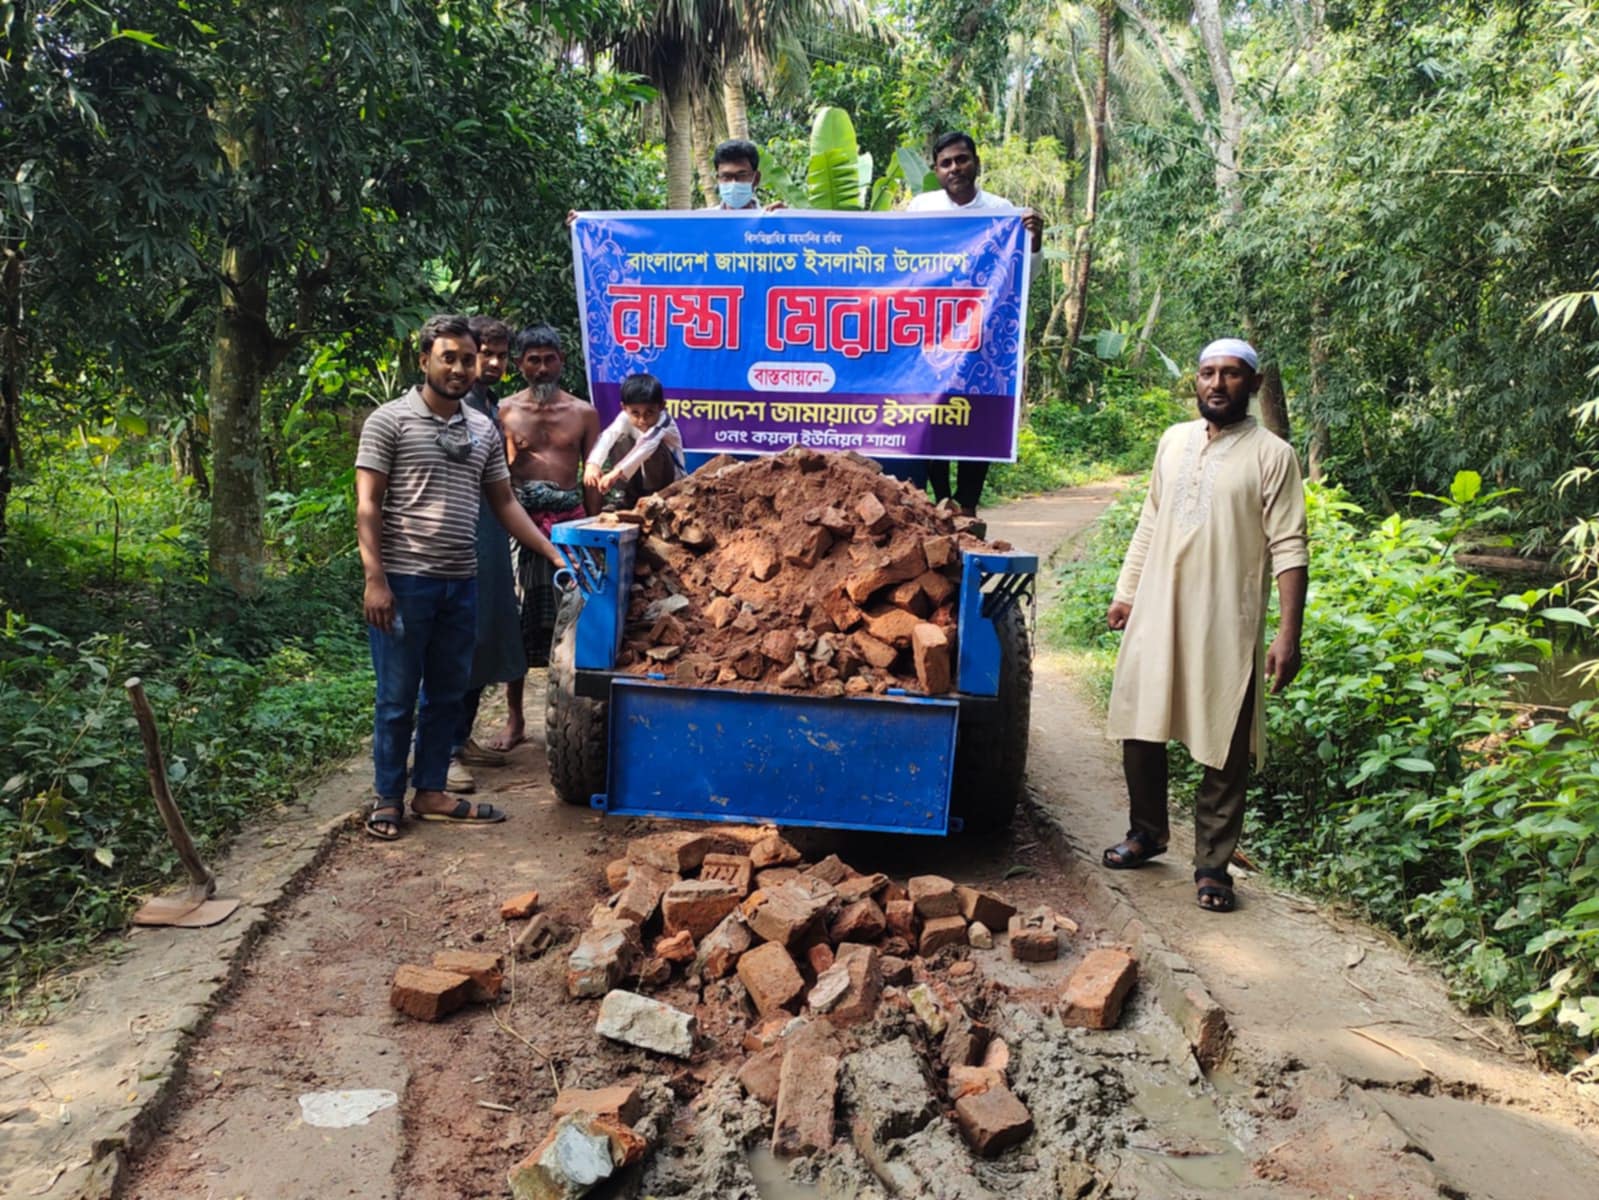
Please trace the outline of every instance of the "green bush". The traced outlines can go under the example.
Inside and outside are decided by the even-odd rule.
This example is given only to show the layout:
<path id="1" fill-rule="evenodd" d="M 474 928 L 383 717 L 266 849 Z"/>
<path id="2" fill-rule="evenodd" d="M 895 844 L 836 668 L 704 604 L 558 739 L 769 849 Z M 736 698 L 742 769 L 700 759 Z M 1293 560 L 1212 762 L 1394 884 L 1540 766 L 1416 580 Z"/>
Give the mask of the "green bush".
<path id="1" fill-rule="evenodd" d="M 1584 613 L 1549 603 L 1540 590 L 1507 596 L 1456 564 L 1453 549 L 1476 524 L 1502 516 L 1474 473 L 1462 472 L 1434 515 L 1373 520 L 1333 488 L 1307 487 L 1312 562 L 1304 634 L 1304 668 L 1295 682 L 1268 703 L 1268 757 L 1252 791 L 1246 835 L 1251 851 L 1275 874 L 1308 889 L 1352 902 L 1376 920 L 1436 954 L 1464 1001 L 1516 1011 L 1555 1056 L 1594 1043 L 1599 1014 L 1599 903 L 1592 898 L 1599 865 L 1599 712 L 1589 700 L 1572 706 L 1568 720 L 1532 723 L 1515 703 L 1518 678 L 1549 658 L 1551 626 L 1586 626 Z M 1112 508 L 1080 561 L 1065 565 L 1052 630 L 1067 644 L 1094 650 L 1107 671 L 1117 637 L 1104 632 L 1103 615 L 1138 508 L 1129 496 Z"/>
<path id="2" fill-rule="evenodd" d="M 1018 462 L 997 465 L 989 476 L 988 491 L 991 498 L 1028 494 L 1148 470 L 1160 435 L 1170 425 L 1190 414 L 1163 387 L 1135 392 L 1107 389 L 1104 402 L 1081 405 L 1062 397 L 1053 397 L 1029 410 L 1018 438 Z"/>
<path id="3" fill-rule="evenodd" d="M 97 634 L 75 641 L 8 609 L 0 633 L 0 741 L 10 747 L 7 776 L 0 784 L 0 989 L 9 999 L 87 938 L 122 925 L 132 893 L 156 887 L 178 867 L 149 791 L 141 744 L 122 683 L 129 675 L 142 675 L 160 727 L 171 789 L 203 854 L 217 851 L 253 813 L 293 797 L 313 768 L 350 750 L 370 725 L 371 680 L 352 640 L 326 639 L 307 648 L 288 645 L 258 664 L 222 653 L 220 639 L 199 636 L 164 653 L 120 635 Z"/>
<path id="4" fill-rule="evenodd" d="M 141 675 L 160 724 L 170 787 L 203 854 L 215 855 L 245 822 L 296 793 L 319 766 L 346 754 L 370 728 L 372 686 L 359 607 L 360 564 L 338 546 L 349 541 L 350 514 L 332 487 L 304 492 L 276 526 L 285 559 L 304 566 L 270 575 L 260 596 L 248 602 L 208 585 L 203 578 L 205 505 L 164 464 L 112 462 L 59 448 L 40 457 L 15 506 L 0 590 L 0 743 L 9 749 L 0 776 L 0 993 L 9 1001 L 99 933 L 122 926 L 132 898 L 182 874 L 150 795 L 139 737 L 122 681 Z M 48 614 L 48 626 L 27 614 Z"/>
<path id="5" fill-rule="evenodd" d="M 107 452 L 81 438 L 73 442 L 44 443 L 30 448 L 30 469 L 25 483 L 16 489 L 8 510 L 7 563 L 37 563 L 59 579 L 114 587 L 127 581 L 136 584 L 191 571 L 196 558 L 203 553 L 208 506 L 195 493 L 191 480 L 176 481 L 169 465 L 153 462 L 122 463 L 106 459 Z"/>

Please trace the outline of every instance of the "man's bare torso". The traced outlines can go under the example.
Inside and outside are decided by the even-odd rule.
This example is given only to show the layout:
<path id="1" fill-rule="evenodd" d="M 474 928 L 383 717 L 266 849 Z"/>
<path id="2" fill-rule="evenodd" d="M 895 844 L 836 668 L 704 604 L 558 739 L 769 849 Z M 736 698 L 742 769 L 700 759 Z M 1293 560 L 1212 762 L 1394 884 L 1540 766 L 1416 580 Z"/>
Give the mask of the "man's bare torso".
<path id="1" fill-rule="evenodd" d="M 523 389 L 501 402 L 501 418 L 506 432 L 508 465 L 513 481 L 543 480 L 563 488 L 577 488 L 582 463 L 599 435 L 598 412 L 588 403 L 563 391 L 558 391 L 553 399 L 540 404 L 533 399 L 531 389 Z"/>

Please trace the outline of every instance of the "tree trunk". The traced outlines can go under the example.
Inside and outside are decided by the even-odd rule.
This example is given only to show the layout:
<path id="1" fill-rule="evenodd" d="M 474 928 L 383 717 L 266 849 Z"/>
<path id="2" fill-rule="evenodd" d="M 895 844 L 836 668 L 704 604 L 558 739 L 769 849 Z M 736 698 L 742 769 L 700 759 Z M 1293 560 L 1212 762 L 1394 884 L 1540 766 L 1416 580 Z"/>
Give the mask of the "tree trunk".
<path id="1" fill-rule="evenodd" d="M 179 482 L 186 478 L 192 480 L 195 493 L 202 500 L 209 500 L 211 495 L 210 482 L 206 466 L 206 439 L 196 415 L 192 413 L 185 417 L 172 444 L 172 457 L 175 476 Z"/>
<path id="2" fill-rule="evenodd" d="M 1269 361 L 1262 369 L 1262 383 L 1257 396 L 1262 422 L 1269 430 L 1285 440 L 1289 440 L 1290 433 L 1288 411 L 1279 368 L 1274 361 Z"/>
<path id="3" fill-rule="evenodd" d="M 1309 368 L 1309 391 L 1308 406 L 1311 428 L 1306 460 L 1308 479 L 1319 482 L 1325 478 L 1325 464 L 1331 453 L 1330 432 L 1325 413 L 1326 368 L 1328 361 L 1328 339 L 1325 327 L 1327 308 L 1325 300 L 1318 298 L 1311 303 L 1311 334 L 1308 348 Z"/>
<path id="4" fill-rule="evenodd" d="M 1062 359 L 1063 370 L 1068 368 L 1086 318 L 1086 304 L 1092 267 L 1094 226 L 1097 218 L 1097 206 L 1104 172 L 1106 119 L 1108 104 L 1110 47 L 1112 38 L 1112 16 L 1108 4 L 1097 5 L 1098 29 L 1096 52 L 1098 76 L 1093 97 L 1090 103 L 1073 58 L 1072 71 L 1084 106 L 1090 135 L 1083 214 L 1075 232 L 1073 258 L 1073 278 L 1066 310 L 1065 348 Z"/>
<path id="5" fill-rule="evenodd" d="M 1142 366 L 1160 314 L 1163 299 L 1162 285 L 1157 283 L 1154 294 L 1145 315 L 1138 343 L 1134 350 L 1129 363 L 1130 369 L 1137 370 Z"/>
<path id="6" fill-rule="evenodd" d="M 738 64 L 732 64 L 726 72 L 723 84 L 723 103 L 729 135 L 733 138 L 748 139 L 750 135 L 746 95 L 743 76 Z"/>
<path id="7" fill-rule="evenodd" d="M 1310 439 L 1307 451 L 1307 478 L 1313 482 L 1323 482 L 1326 477 L 1326 462 L 1331 452 L 1329 428 L 1324 418 L 1317 415 L 1312 417 Z"/>
<path id="8" fill-rule="evenodd" d="M 210 574 L 213 581 L 223 583 L 245 597 L 259 592 L 265 559 L 263 519 L 264 486 L 260 395 L 271 346 L 266 323 L 267 286 L 259 256 L 250 248 L 229 245 L 224 251 L 222 264 L 223 296 L 216 323 L 211 360 L 209 404 L 213 459 L 212 503 L 209 533 Z"/>
<path id="9" fill-rule="evenodd" d="M 1155 20 L 1142 10 L 1134 0 L 1118 0 L 1118 7 L 1136 23 L 1154 48 L 1168 76 L 1176 87 L 1196 125 L 1205 132 L 1208 143 L 1213 144 L 1209 120 L 1199 93 L 1180 65 L 1173 49 Z"/>
<path id="10" fill-rule="evenodd" d="M 230 237 L 223 249 L 220 266 L 221 298 L 211 352 L 209 391 L 209 422 L 213 455 L 212 502 L 208 542 L 210 578 L 246 597 L 259 592 L 265 561 L 263 516 L 264 494 L 261 386 L 270 368 L 272 341 L 267 314 L 268 286 L 265 266 L 256 247 L 237 243 Z M 222 103 L 212 115 L 217 147 L 236 176 L 254 176 L 265 163 L 265 146 L 246 104 Z"/>
<path id="11" fill-rule="evenodd" d="M 720 203 L 716 177 L 711 161 L 714 150 L 714 138 L 708 102 L 704 96 L 695 96 L 692 103 L 694 144 L 692 153 L 694 166 L 705 205 L 714 207 Z"/>
<path id="12" fill-rule="evenodd" d="M 665 143 L 668 204 L 669 209 L 685 210 L 693 207 L 694 175 L 692 141 L 692 93 L 689 81 L 680 75 L 674 74 L 662 79 L 663 129 Z"/>
<path id="13" fill-rule="evenodd" d="M 1236 86 L 1224 37 L 1224 25 L 1218 0 L 1194 0 L 1193 7 L 1195 19 L 1210 67 L 1218 104 L 1215 181 L 1230 214 L 1242 212 L 1242 198 L 1237 159 L 1242 127 L 1242 116 L 1236 102 Z"/>
<path id="14" fill-rule="evenodd" d="M 10 494 L 14 485 L 14 468 L 22 466 L 19 436 L 23 362 L 21 325 L 22 313 L 22 250 L 17 242 L 8 238 L 4 245 L 4 263 L 0 270 L 0 345 L 0 561 L 4 556 L 7 512 Z"/>

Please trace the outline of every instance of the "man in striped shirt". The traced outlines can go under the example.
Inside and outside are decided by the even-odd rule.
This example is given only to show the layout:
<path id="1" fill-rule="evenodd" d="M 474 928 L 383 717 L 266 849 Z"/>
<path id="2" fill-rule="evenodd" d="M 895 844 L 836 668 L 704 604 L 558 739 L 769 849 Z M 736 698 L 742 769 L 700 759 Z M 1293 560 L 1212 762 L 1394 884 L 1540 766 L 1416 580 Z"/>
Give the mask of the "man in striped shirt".
<path id="1" fill-rule="evenodd" d="M 477 377 L 478 342 L 465 316 L 440 315 L 425 323 L 419 337 L 422 384 L 371 413 L 363 429 L 356 461 L 357 531 L 365 577 L 363 604 L 377 681 L 373 747 L 376 795 L 365 826 L 373 837 L 390 841 L 400 835 L 407 781 L 407 754 L 416 728 L 411 813 L 419 819 L 485 824 L 505 820 L 496 806 L 451 797 L 445 790 L 453 733 L 470 676 L 476 629 L 476 528 L 480 495 L 514 539 L 559 567 L 563 559 L 511 495 L 503 440 L 489 419 L 461 402 Z"/>

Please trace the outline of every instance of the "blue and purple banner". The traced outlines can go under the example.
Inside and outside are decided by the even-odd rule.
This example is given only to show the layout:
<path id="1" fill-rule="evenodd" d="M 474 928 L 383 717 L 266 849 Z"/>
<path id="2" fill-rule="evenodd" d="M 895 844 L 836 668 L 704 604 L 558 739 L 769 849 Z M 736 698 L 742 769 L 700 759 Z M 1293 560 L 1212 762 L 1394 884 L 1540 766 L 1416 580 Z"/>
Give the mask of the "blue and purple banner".
<path id="1" fill-rule="evenodd" d="M 1015 461 L 1019 416 L 1029 263 L 1027 235 L 1017 213 L 846 213 L 806 210 L 581 214 L 573 226 L 574 260 L 591 394 L 604 422 L 618 412 L 620 383 L 631 373 L 647 372 L 659 378 L 689 451 L 775 452 L 795 443 L 823 449 L 852 449 L 869 456 Z"/>

